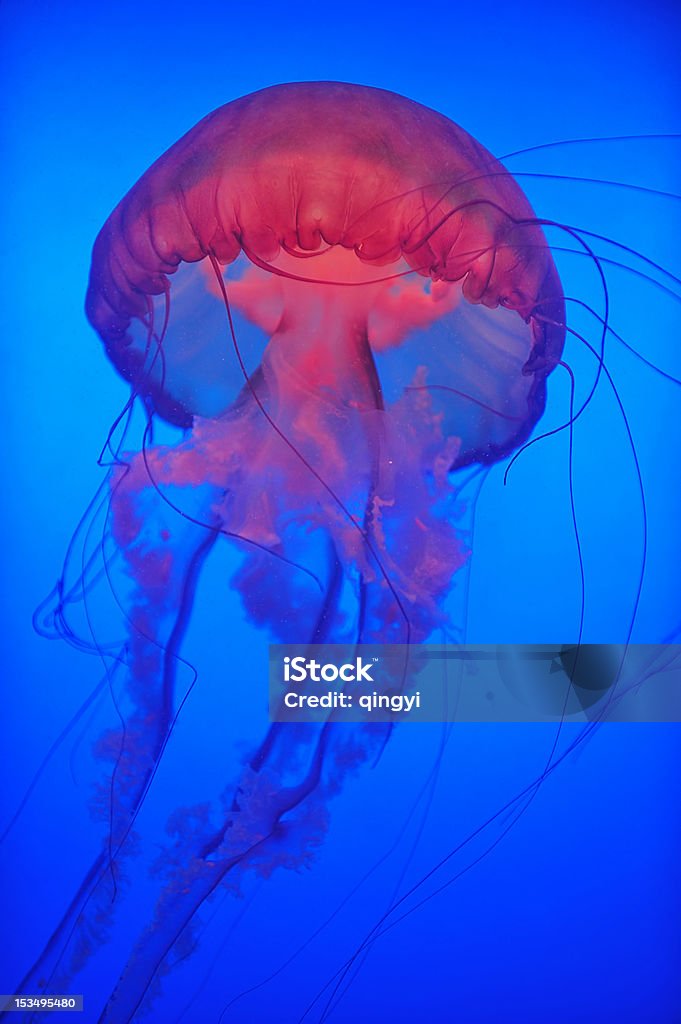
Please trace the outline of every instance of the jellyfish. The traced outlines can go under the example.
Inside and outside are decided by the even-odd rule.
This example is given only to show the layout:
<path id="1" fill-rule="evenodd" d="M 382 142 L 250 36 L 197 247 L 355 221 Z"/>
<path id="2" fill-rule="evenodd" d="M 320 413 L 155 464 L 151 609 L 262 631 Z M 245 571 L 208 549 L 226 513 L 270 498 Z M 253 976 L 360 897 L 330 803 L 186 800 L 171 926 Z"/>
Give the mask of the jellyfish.
<path id="1" fill-rule="evenodd" d="M 235 549 L 239 561 L 223 588 L 237 596 L 246 621 L 267 640 L 299 644 L 423 643 L 451 626 L 447 607 L 471 555 L 456 474 L 481 472 L 522 450 L 544 414 L 548 378 L 561 362 L 566 331 L 565 299 L 544 227 L 511 174 L 465 131 L 433 110 L 385 90 L 324 81 L 272 87 L 227 104 L 205 118 L 156 162 L 116 207 L 95 241 L 85 310 L 115 369 L 130 386 L 130 398 L 112 428 L 102 455 L 109 477 L 96 507 L 105 519 L 100 566 L 81 561 L 76 581 L 61 580 L 50 614 L 56 631 L 67 632 L 65 613 L 75 591 L 88 597 L 102 579 L 123 625 L 121 639 L 91 628 L 87 645 L 102 659 L 118 722 L 97 740 L 96 757 L 108 767 L 93 803 L 105 823 L 105 841 L 22 988 L 55 991 L 78 977 L 126 904 L 129 866 L 137 851 L 136 825 L 161 767 L 185 701 L 177 679 L 192 673 L 182 654 L 197 588 L 220 544 Z M 221 780 L 219 800 L 175 808 L 168 823 L 169 839 L 155 862 L 150 919 L 129 941 L 99 1020 L 118 1023 L 135 1020 L 160 992 L 163 977 L 194 948 L 198 916 L 221 893 L 238 893 L 245 875 L 305 866 L 325 838 L 332 799 L 361 767 L 380 758 L 392 738 L 390 724 L 338 725 L 332 719 L 320 725 L 271 723 L 231 776 Z M 224 686 L 235 685 L 227 665 Z"/>

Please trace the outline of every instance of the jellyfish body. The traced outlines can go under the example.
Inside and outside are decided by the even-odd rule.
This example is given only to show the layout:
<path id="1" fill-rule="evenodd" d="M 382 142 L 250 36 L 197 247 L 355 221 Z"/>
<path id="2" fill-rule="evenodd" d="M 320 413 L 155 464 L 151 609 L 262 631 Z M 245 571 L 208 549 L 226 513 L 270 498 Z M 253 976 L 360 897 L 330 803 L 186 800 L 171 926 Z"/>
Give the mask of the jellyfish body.
<path id="1" fill-rule="evenodd" d="M 336 83 L 309 83 L 275 87 L 230 103 L 204 119 L 151 167 L 113 212 L 95 243 L 86 308 L 111 360 L 146 410 L 147 425 L 139 452 L 117 451 L 111 478 L 110 530 L 130 584 L 124 607 L 128 628 L 123 724 L 100 741 L 99 753 L 115 764 L 105 788 L 109 840 L 31 977 L 76 970 L 89 951 L 75 951 L 70 968 L 53 961 L 104 877 L 121 869 L 131 829 L 164 750 L 177 704 L 174 675 L 200 569 L 217 538 L 224 535 L 241 548 L 243 560 L 233 582 L 248 617 L 271 639 L 289 642 L 422 642 L 447 621 L 446 601 L 468 553 L 457 526 L 451 471 L 504 458 L 526 440 L 544 409 L 547 376 L 560 359 L 565 332 L 562 291 L 541 227 L 515 181 L 479 144 L 445 117 L 390 92 Z M 240 872 L 304 863 L 326 828 L 326 804 L 350 771 L 382 749 L 389 726 L 343 726 L 273 726 L 224 793 L 222 819 L 198 809 L 179 812 L 155 915 L 129 957 L 101 1020 L 131 1021 L 177 941 L 218 885 L 237 885 Z M 175 444 L 154 444 L 153 425 L 159 419 L 183 431 Z"/>

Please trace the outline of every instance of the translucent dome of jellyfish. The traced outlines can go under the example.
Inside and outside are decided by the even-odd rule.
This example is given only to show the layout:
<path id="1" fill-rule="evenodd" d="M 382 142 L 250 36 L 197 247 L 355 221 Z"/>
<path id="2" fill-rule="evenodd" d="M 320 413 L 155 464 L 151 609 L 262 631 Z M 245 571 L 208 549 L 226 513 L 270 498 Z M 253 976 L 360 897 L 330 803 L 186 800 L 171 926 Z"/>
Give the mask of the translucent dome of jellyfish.
<path id="1" fill-rule="evenodd" d="M 233 752 L 213 768 L 216 790 L 191 806 L 179 799 L 169 818 L 167 838 L 149 879 L 132 885 L 131 866 L 139 851 L 138 824 L 196 681 L 182 650 L 198 586 L 222 544 L 235 551 L 231 574 L 222 581 L 225 633 L 239 641 L 235 608 L 266 643 L 420 643 L 453 629 L 448 605 L 472 553 L 458 471 L 474 474 L 512 456 L 526 443 L 544 413 L 548 377 L 561 361 L 566 332 L 563 290 L 540 222 L 512 175 L 463 129 L 431 109 L 384 90 L 332 82 L 275 86 L 229 103 L 207 116 L 154 163 L 109 216 L 94 245 L 85 311 L 115 369 L 130 386 L 130 399 L 112 427 L 104 453 L 109 480 L 91 509 L 105 512 L 100 568 L 83 558 L 75 581 L 61 580 L 53 617 L 58 630 L 102 657 L 118 720 L 96 743 L 103 776 L 94 808 L 103 820 L 104 842 L 21 990 L 70 991 L 136 895 L 150 910 L 137 932 L 109 945 L 114 974 L 99 1020 L 119 1024 L 139 1019 L 162 997 L 165 977 L 198 942 L 199 924 L 219 894 L 237 896 L 245 878 L 308 864 L 332 823 L 331 799 L 351 777 L 381 757 L 392 736 L 390 724 L 269 724 L 255 746 Z M 89 600 L 94 621 L 103 590 L 123 625 L 119 638 L 95 628 L 85 641 L 68 626 L 65 611 L 76 592 Z M 244 687 L 263 690 L 264 660 L 247 679 L 225 664 L 222 682 L 247 703 Z M 589 247 L 566 229 L 566 245 Z"/>

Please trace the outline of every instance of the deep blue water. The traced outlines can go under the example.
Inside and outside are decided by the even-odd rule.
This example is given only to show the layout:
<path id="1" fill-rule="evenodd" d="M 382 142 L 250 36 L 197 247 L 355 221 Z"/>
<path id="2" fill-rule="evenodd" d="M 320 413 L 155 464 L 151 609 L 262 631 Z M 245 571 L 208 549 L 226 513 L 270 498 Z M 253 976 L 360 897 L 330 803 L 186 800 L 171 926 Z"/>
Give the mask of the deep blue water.
<path id="1" fill-rule="evenodd" d="M 2 823 L 9 819 L 46 752 L 102 676 L 97 659 L 33 633 L 31 614 L 56 580 L 72 531 L 103 474 L 95 460 L 127 393 L 82 313 L 92 241 L 111 209 L 154 159 L 210 109 L 255 89 L 285 81 L 330 79 L 390 88 L 445 113 L 499 155 L 550 141 L 673 132 L 679 128 L 678 15 L 663 4 L 495 6 L 466 10 L 349 4 L 333 9 L 317 4 L 230 8 L 225 3 L 103 6 L 11 3 L 1 6 L 5 124 L 2 244 L 5 459 L 3 498 Z M 376 768 L 363 768 L 330 804 L 329 832 L 308 866 L 262 879 L 247 874 L 240 896 L 224 891 L 203 916 L 196 951 L 160 981 L 160 994 L 144 1019 L 156 1022 L 296 1022 L 396 898 L 420 883 L 372 949 L 330 1018 L 335 1021 L 672 1024 L 681 1020 L 678 725 L 603 725 L 552 773 L 517 823 L 506 813 L 431 875 L 433 867 L 542 772 L 555 738 L 554 726 L 404 726 L 395 730 Z M 578 634 L 579 581 L 568 489 L 566 434 L 525 452 L 503 488 L 503 466 L 491 471 L 476 508 L 466 627 L 471 642 L 572 642 Z M 183 654 L 200 672 L 147 799 L 141 824 L 149 848 L 162 850 L 164 821 L 174 808 L 217 797 L 266 728 L 266 637 L 247 625 L 228 583 L 235 557 L 225 545 L 206 564 Z M 104 769 L 90 757 L 91 745 L 114 717 L 106 695 L 60 744 L 0 853 L 3 885 L 0 990 L 11 993 L 40 951 L 97 850 L 106 825 L 93 823 L 88 809 L 92 783 Z M 679 193 L 678 142 L 651 139 L 564 146 L 507 160 L 540 216 L 616 239 L 678 275 L 679 200 L 612 184 L 624 182 Z M 604 381 L 574 433 L 575 500 L 586 575 L 586 641 L 615 643 L 626 640 L 642 563 L 642 504 L 623 418 Z M 609 338 L 605 356 L 627 415 L 642 473 L 648 520 L 648 552 L 633 640 L 656 643 L 674 634 L 680 623 L 679 390 Z M 626 252 L 594 240 L 606 263 L 612 326 L 650 361 L 677 376 L 680 317 L 671 279 Z M 95 954 L 70 990 L 85 993 L 87 1021 L 95 1021 L 150 910 L 150 886 L 131 860 L 119 896 L 118 926 L 110 942 L 94 936 Z M 556 232 L 556 260 L 566 293 L 604 310 L 599 278 L 590 260 L 563 252 Z M 564 422 L 570 401 L 566 381 L 555 373 L 541 430 Z M 573 338 L 565 348 L 583 396 L 593 375 L 593 362 Z M 598 345 L 597 322 L 575 307 L 570 323 Z M 561 735 L 560 750 L 579 735 L 572 725 Z M 320 1020 L 325 998 L 304 1019 Z M 270 980 L 225 1009 L 236 994 Z"/>

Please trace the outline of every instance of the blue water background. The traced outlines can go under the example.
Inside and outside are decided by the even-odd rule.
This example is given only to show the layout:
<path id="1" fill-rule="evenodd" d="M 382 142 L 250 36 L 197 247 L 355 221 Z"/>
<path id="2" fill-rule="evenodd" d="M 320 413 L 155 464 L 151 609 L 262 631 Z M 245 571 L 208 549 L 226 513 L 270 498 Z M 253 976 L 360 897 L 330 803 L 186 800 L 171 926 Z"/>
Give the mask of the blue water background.
<path id="1" fill-rule="evenodd" d="M 4 474 L 0 515 L 3 541 L 2 694 L 3 822 L 11 814 L 49 746 L 101 674 L 95 659 L 33 634 L 30 615 L 57 577 L 71 532 L 102 476 L 95 459 L 126 394 L 82 313 L 92 240 L 113 206 L 155 158 L 210 109 L 255 89 L 284 81 L 337 79 L 393 89 L 451 116 L 496 154 L 562 139 L 669 132 L 679 129 L 678 13 L 664 3 L 469 5 L 179 4 L 4 3 L 2 218 Z M 486 856 L 509 820 L 497 824 L 423 885 L 412 904 L 480 861 L 393 928 L 375 947 L 331 1019 L 345 1021 L 559 1024 L 669 1024 L 681 1020 L 679 727 L 604 726 L 549 778 L 526 813 Z M 215 1022 L 231 997 L 270 975 L 312 937 L 298 957 L 268 984 L 230 1007 L 223 1021 L 293 1023 L 385 910 L 397 885 L 403 892 L 541 771 L 553 743 L 552 726 L 469 726 L 396 729 L 377 768 L 363 770 L 331 805 L 330 833 L 309 869 L 247 882 L 241 900 L 227 895 L 210 907 L 198 952 L 163 982 L 163 994 L 146 1019 L 161 1022 L 188 1021 Z M 566 433 L 525 453 L 504 489 L 501 467 L 491 474 L 476 508 L 467 636 L 473 642 L 572 642 L 578 634 L 579 584 L 568 489 Z M 203 576 L 185 652 L 201 673 L 149 798 L 147 829 L 160 835 L 169 809 L 216 795 L 237 773 L 240 751 L 264 733 L 266 638 L 244 628 L 238 601 L 228 588 L 232 554 L 216 550 Z M 0 990 L 9 993 L 40 950 L 96 850 L 102 831 L 90 821 L 91 744 L 112 715 L 105 705 L 97 719 L 76 730 L 55 755 L 1 854 L 2 888 Z M 642 560 L 641 507 L 630 447 L 616 403 L 605 384 L 575 431 L 575 498 L 586 569 L 586 640 L 624 642 Z M 649 521 L 649 555 L 634 639 L 657 643 L 680 624 L 679 392 L 609 340 L 606 359 L 620 388 L 643 473 Z M 538 215 L 612 236 L 679 273 L 680 203 L 672 199 L 608 186 L 520 177 Z M 679 192 L 678 144 L 649 141 L 566 147 L 508 162 L 513 170 L 609 179 Z M 641 278 L 607 265 L 613 326 L 652 361 L 678 374 L 679 304 Z M 604 311 L 598 276 L 587 259 L 556 252 L 565 290 Z M 96 1020 L 126 940 L 123 936 L 84 975 L 88 1021 Z M 564 422 L 569 400 L 566 380 L 554 374 L 544 427 Z M 594 364 L 575 340 L 565 350 L 585 395 Z M 393 845 L 416 802 L 402 840 L 316 938 L 314 934 Z M 595 320 L 577 313 L 573 322 L 598 345 Z M 133 931 L 143 923 L 129 903 L 122 910 Z M 435 789 L 422 792 L 434 766 L 439 769 Z"/>

